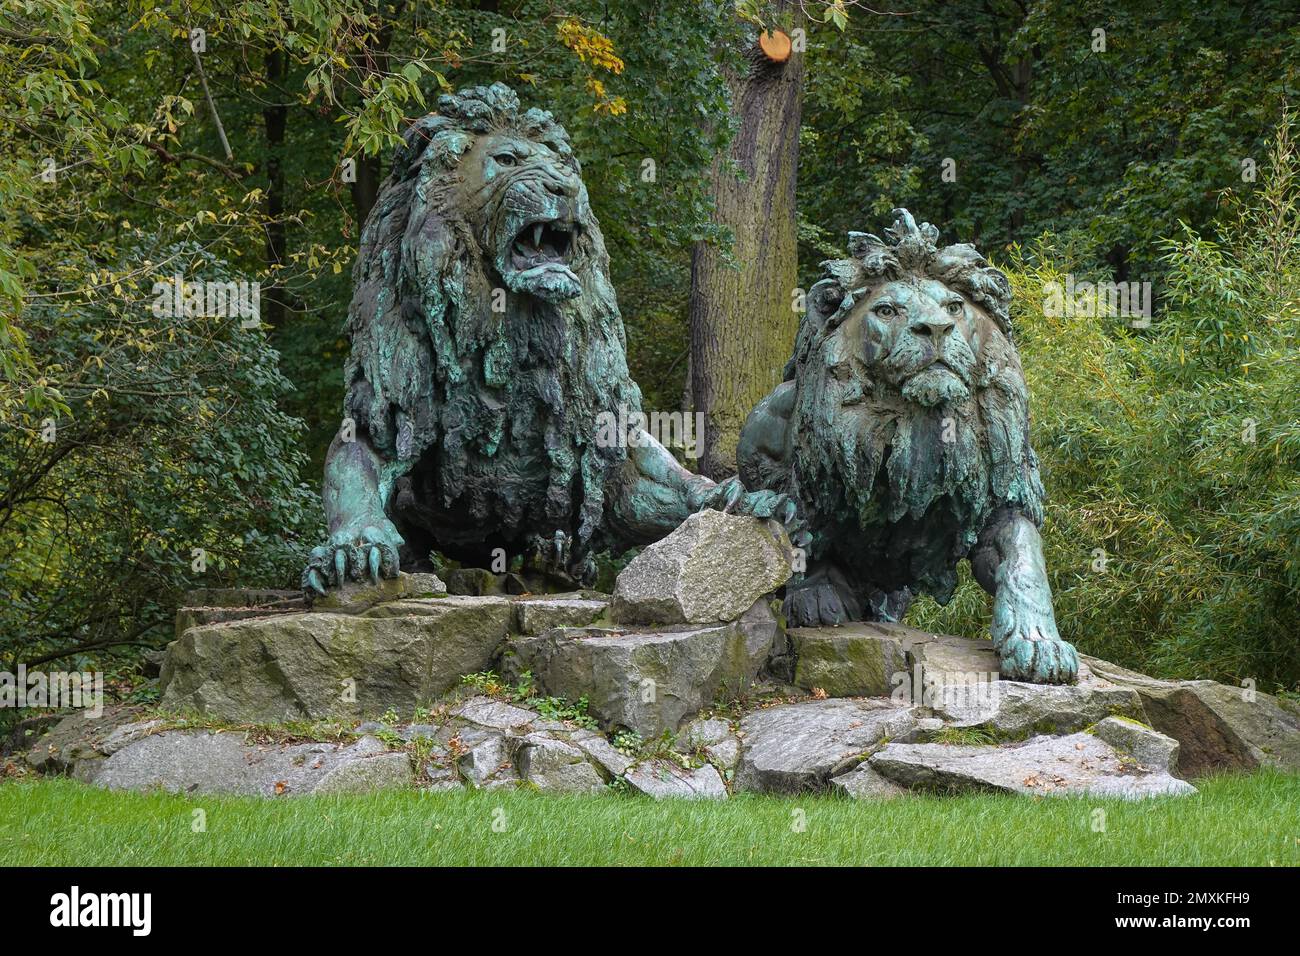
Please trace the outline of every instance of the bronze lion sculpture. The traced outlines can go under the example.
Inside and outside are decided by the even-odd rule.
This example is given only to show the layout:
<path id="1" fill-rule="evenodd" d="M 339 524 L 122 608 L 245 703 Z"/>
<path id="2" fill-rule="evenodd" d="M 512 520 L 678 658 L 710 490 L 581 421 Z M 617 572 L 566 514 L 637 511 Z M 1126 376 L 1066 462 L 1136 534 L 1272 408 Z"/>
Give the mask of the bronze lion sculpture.
<path id="1" fill-rule="evenodd" d="M 796 509 L 784 495 L 763 491 L 747 495 L 737 479 L 719 485 L 688 471 L 638 423 L 641 393 L 627 371 L 624 329 L 609 276 L 604 242 L 566 132 L 546 110 L 521 109 L 516 94 L 501 83 L 440 97 L 438 111 L 412 124 L 363 229 L 347 326 L 352 348 L 345 367 L 345 424 L 327 452 L 323 493 L 329 541 L 311 552 L 301 583 L 310 595 L 352 579 L 394 577 L 401 566 L 419 570 L 433 551 L 486 568 L 495 549 L 536 558 L 563 581 L 589 583 L 596 550 L 649 543 L 668 533 L 692 512 L 710 506 L 790 522 Z M 619 441 L 600 440 L 601 414 L 634 424 Z"/>
<path id="2" fill-rule="evenodd" d="M 937 248 L 938 229 L 900 209 L 885 238 L 850 232 L 850 259 L 824 262 L 824 277 L 811 288 L 785 380 L 752 411 L 742 431 L 738 449 L 739 473 L 747 488 L 781 491 L 799 502 L 811 535 L 805 572 L 786 586 L 785 609 L 789 626 L 833 624 L 862 619 L 898 621 L 919 592 L 946 604 L 955 590 L 957 561 L 968 557 L 976 581 L 993 596 L 992 634 L 1004 678 L 1056 684 L 1074 680 L 1078 667 L 1075 648 L 1058 637 L 1039 535 L 1044 493 L 1029 436 L 1028 396 L 1018 355 L 1011 339 L 1009 281 L 968 243 Z"/>

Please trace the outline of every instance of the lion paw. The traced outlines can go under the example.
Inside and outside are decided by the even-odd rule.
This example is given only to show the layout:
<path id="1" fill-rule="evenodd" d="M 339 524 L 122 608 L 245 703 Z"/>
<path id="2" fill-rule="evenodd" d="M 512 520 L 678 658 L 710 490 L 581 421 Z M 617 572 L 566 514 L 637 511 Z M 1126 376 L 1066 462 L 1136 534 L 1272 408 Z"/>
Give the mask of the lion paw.
<path id="1" fill-rule="evenodd" d="M 1076 679 L 1078 671 L 1078 656 L 1075 647 L 1057 636 L 1045 634 L 1034 626 L 1027 632 L 1020 630 L 1005 636 L 997 644 L 1000 660 L 1000 675 L 1002 679 L 1048 684 L 1070 684 Z"/>
<path id="2" fill-rule="evenodd" d="M 301 578 L 301 589 L 309 595 L 323 595 L 329 586 L 340 587 L 348 580 L 360 581 L 366 578 L 377 584 L 380 578 L 395 578 L 399 572 L 398 550 L 405 541 L 387 518 L 372 519 L 361 522 L 355 522 L 331 534 L 329 542 L 312 550 Z"/>
<path id="3" fill-rule="evenodd" d="M 593 557 L 571 536 L 561 530 L 557 530 L 550 536 L 538 534 L 530 537 L 527 556 L 530 564 L 534 569 L 555 580 L 579 586 L 593 582 L 597 573 Z"/>
<path id="4" fill-rule="evenodd" d="M 841 625 L 862 618 L 860 602 L 850 595 L 844 594 L 832 584 L 823 581 L 789 589 L 783 603 L 783 611 L 788 627 L 808 627 Z"/>
<path id="5" fill-rule="evenodd" d="M 783 526 L 794 547 L 807 548 L 811 539 L 798 502 L 788 494 L 762 489 L 749 493 L 738 478 L 732 477 L 717 485 L 707 506 L 728 513 L 765 520 L 775 520 Z"/>

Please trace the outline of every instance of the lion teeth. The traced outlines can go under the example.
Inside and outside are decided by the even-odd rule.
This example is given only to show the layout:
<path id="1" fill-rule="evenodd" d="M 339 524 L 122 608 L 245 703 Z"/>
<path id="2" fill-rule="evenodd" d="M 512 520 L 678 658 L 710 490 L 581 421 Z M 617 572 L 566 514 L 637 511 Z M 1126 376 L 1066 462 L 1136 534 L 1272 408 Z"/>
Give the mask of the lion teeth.
<path id="1" fill-rule="evenodd" d="M 544 226 L 540 223 L 534 224 L 534 246 L 540 248 Z"/>

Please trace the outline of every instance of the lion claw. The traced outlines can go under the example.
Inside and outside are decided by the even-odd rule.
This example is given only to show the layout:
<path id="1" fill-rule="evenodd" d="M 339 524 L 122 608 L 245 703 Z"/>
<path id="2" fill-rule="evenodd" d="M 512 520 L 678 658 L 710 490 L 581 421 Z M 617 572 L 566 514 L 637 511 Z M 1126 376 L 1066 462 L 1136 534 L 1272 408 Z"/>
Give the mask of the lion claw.
<path id="1" fill-rule="evenodd" d="M 998 645 L 1000 661 L 1000 675 L 1002 679 L 1048 684 L 1065 684 L 1075 682 L 1078 672 L 1078 656 L 1075 647 L 1057 637 L 1029 637 L 1016 634 L 1009 636 Z"/>
<path id="2" fill-rule="evenodd" d="M 350 580 L 358 582 L 365 580 L 377 585 L 382 578 L 395 578 L 400 571 L 398 549 L 403 541 L 397 530 L 387 523 L 382 527 L 372 522 L 360 530 L 342 529 L 332 534 L 328 543 L 312 550 L 301 578 L 301 588 L 309 598 L 324 595 L 330 587 L 341 587 Z"/>
<path id="3" fill-rule="evenodd" d="M 322 596 L 326 593 L 326 588 L 324 583 L 321 579 L 319 572 L 314 568 L 309 567 L 305 570 L 303 585 L 304 590 L 315 593 Z"/>

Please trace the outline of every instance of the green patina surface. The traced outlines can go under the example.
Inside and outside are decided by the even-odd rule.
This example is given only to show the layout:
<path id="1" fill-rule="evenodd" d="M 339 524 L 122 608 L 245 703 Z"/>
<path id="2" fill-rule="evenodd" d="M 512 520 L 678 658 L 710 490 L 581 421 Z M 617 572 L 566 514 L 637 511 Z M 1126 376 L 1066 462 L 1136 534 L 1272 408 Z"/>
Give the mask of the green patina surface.
<path id="1" fill-rule="evenodd" d="M 939 247 L 937 228 L 898 209 L 885 238 L 850 232 L 850 259 L 823 262 L 824 276 L 811 290 L 784 382 L 757 406 L 744 426 L 738 451 L 740 474 L 747 488 L 786 492 L 798 502 L 812 532 L 807 572 L 788 586 L 784 610 L 792 628 L 864 619 L 899 621 L 916 594 L 928 593 L 945 604 L 954 592 L 958 560 L 969 557 L 977 581 L 994 596 L 992 632 L 1004 677 L 1043 682 L 1071 682 L 1077 674 L 1076 650 L 1058 637 L 1037 527 L 1041 523 L 1043 490 L 1029 436 L 1028 395 L 1009 325 L 1009 281 L 968 243 Z"/>
<path id="2" fill-rule="evenodd" d="M 826 277 L 813 288 L 784 383 L 756 408 L 741 435 L 740 477 L 719 485 L 686 470 L 642 428 L 641 393 L 628 374 L 623 326 L 608 273 L 608 256 L 566 133 L 548 112 L 521 108 L 513 90 L 498 84 L 441 97 L 438 111 L 413 124 L 363 231 L 348 322 L 352 350 L 346 366 L 345 426 L 327 456 L 323 496 L 331 538 L 311 555 L 302 586 L 314 594 L 347 580 L 427 569 L 433 551 L 482 567 L 501 549 L 571 586 L 595 579 L 594 553 L 656 541 L 697 509 L 715 507 L 792 522 L 798 501 L 809 521 L 809 568 L 789 589 L 785 612 L 794 627 L 866 618 L 897 620 L 917 592 L 950 598 L 958 559 L 970 557 L 976 578 L 995 597 L 992 629 L 1005 676 L 1054 683 L 1075 678 L 1077 655 L 1057 634 L 1037 528 L 1042 519 L 1042 488 L 1028 434 L 1027 391 L 1010 334 L 1008 281 L 969 245 L 935 246 L 938 230 L 900 210 L 887 238 L 851 233 L 851 258 L 824 263 Z M 609 419 L 629 424 L 607 440 Z"/>
<path id="3" fill-rule="evenodd" d="M 740 513 L 791 519 L 795 508 L 780 491 L 746 492 L 736 480 L 719 485 L 689 472 L 638 425 L 642 396 L 627 370 L 624 329 L 609 275 L 606 248 L 565 129 L 547 111 L 521 108 L 515 92 L 499 83 L 441 97 L 437 111 L 413 123 L 363 230 L 348 321 L 352 350 L 345 369 L 345 425 L 327 455 L 323 494 L 330 540 L 313 552 L 302 579 L 305 590 L 319 594 L 347 579 L 392 577 L 400 567 L 424 571 L 433 550 L 464 563 L 488 567 L 498 547 L 512 559 L 521 555 L 566 585 L 594 580 L 593 554 L 656 541 L 697 509 L 728 506 Z M 605 441 L 600 424 L 611 419 L 630 425 Z"/>

